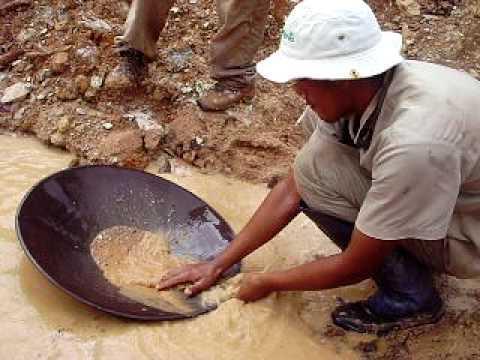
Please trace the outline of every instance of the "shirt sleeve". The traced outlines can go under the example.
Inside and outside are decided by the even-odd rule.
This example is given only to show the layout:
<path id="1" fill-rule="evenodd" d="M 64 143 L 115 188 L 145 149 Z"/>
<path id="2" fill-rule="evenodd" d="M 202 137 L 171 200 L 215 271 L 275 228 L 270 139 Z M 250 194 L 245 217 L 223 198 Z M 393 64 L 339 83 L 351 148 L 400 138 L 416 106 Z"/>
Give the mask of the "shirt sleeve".
<path id="1" fill-rule="evenodd" d="M 372 237 L 385 240 L 396 240 L 410 238 L 428 240 L 438 240 L 446 236 L 453 212 L 458 197 L 461 181 L 460 160 L 460 154 L 451 144 L 414 144 L 388 145 L 378 151 L 373 160 L 372 177 L 372 185 L 365 198 L 356 221 L 356 227 L 362 232 Z"/>

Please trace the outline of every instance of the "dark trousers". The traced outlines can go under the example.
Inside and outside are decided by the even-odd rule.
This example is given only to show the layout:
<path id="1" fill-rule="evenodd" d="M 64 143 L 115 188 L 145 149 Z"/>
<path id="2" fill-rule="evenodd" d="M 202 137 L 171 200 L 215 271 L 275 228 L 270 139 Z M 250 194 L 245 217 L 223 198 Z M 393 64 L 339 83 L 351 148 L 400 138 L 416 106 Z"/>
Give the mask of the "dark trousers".
<path id="1" fill-rule="evenodd" d="M 408 316 L 422 311 L 426 311 L 435 306 L 441 301 L 433 283 L 432 273 L 430 269 L 419 261 L 400 245 L 385 260 L 382 266 L 372 277 L 378 288 L 377 292 L 367 300 L 367 304 L 371 311 L 380 316 L 387 318 L 396 318 Z M 339 219 L 310 209 L 303 201 L 299 209 L 308 217 L 343 251 L 348 246 L 354 228 L 354 224 Z"/>

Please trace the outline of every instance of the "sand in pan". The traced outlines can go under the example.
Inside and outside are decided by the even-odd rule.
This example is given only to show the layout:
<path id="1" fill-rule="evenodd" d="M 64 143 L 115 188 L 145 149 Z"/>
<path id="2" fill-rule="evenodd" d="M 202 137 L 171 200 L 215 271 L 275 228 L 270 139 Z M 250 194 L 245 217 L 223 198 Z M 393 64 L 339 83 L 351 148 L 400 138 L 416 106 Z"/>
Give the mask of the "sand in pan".
<path id="1" fill-rule="evenodd" d="M 160 232 L 154 233 L 125 226 L 115 226 L 101 231 L 92 242 L 90 247 L 91 253 L 97 265 L 101 270 L 106 279 L 119 288 L 121 293 L 132 299 L 153 307 L 166 311 L 187 314 L 196 312 L 198 309 L 195 303 L 187 301 L 184 292 L 184 287 L 178 287 L 171 290 L 159 291 L 153 286 L 170 270 L 196 261 L 195 260 L 170 254 L 169 240 L 166 234 Z M 215 306 L 233 297 L 239 289 L 241 274 L 236 277 L 226 280 L 199 295 L 199 304 L 203 307 Z"/>

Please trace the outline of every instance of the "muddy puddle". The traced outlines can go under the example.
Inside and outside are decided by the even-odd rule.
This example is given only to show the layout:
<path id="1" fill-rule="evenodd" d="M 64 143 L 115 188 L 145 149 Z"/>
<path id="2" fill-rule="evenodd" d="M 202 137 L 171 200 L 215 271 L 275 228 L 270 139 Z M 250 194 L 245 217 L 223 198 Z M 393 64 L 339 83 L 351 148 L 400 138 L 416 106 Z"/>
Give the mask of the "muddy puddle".
<path id="1" fill-rule="evenodd" d="M 354 348 L 360 343 L 371 340 L 372 336 L 352 334 L 333 336 L 329 316 L 338 296 L 353 299 L 363 298 L 372 290 L 369 282 L 340 290 L 320 292 L 275 294 L 261 301 L 249 304 L 233 299 L 224 302 L 214 311 L 191 320 L 167 322 L 139 322 L 120 319 L 93 309 L 78 302 L 49 283 L 33 266 L 25 256 L 17 240 L 14 228 L 16 207 L 27 190 L 42 178 L 67 166 L 71 158 L 68 154 L 49 148 L 30 138 L 6 135 L 0 135 L 0 301 L 0 359 L 8 359 L 187 359 L 286 359 L 355 359 L 361 356 Z M 209 203 L 238 231 L 246 222 L 268 191 L 266 186 L 248 184 L 217 175 L 202 175 L 176 164 L 173 173 L 164 176 L 188 189 Z M 244 260 L 243 271 L 261 271 L 284 268 L 307 261 L 317 256 L 336 252 L 335 248 L 306 217 L 299 216 L 275 239 Z"/>

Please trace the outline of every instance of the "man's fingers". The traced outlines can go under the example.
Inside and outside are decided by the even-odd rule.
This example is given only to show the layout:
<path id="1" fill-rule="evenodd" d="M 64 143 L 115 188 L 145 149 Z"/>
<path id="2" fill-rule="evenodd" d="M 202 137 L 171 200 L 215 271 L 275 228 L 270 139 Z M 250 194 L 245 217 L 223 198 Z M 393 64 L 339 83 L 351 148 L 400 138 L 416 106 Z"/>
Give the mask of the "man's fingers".
<path id="1" fill-rule="evenodd" d="M 161 281 L 154 287 L 158 290 L 166 290 L 178 285 L 190 282 L 192 281 L 191 277 L 189 272 L 185 272 L 174 276 Z"/>
<path id="2" fill-rule="evenodd" d="M 212 283 L 210 279 L 208 278 L 203 278 L 201 279 L 193 284 L 193 285 L 189 287 L 189 294 L 186 295 L 190 296 L 194 296 L 210 287 Z"/>
<path id="3" fill-rule="evenodd" d="M 167 280 L 168 279 L 179 275 L 189 270 L 190 266 L 187 265 L 187 266 L 178 267 L 170 270 L 162 277 L 161 281 Z"/>

